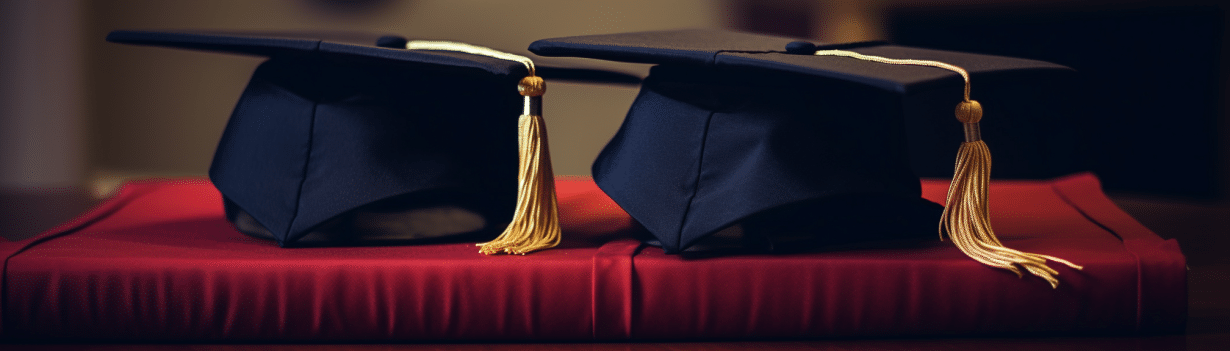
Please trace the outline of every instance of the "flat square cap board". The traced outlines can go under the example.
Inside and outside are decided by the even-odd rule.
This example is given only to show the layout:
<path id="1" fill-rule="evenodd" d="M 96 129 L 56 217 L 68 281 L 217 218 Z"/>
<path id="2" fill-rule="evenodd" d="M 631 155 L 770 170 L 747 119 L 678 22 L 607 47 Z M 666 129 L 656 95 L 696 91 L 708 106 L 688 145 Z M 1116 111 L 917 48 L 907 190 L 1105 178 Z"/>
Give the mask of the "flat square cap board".
<path id="1" fill-rule="evenodd" d="M 995 103 L 982 122 L 982 132 L 999 161 L 994 170 L 996 178 L 1046 179 L 1089 169 L 1081 155 L 1083 147 L 1074 127 L 1084 122 L 1071 108 L 1079 96 L 1075 71 L 1063 66 L 1043 61 L 889 45 L 885 42 L 823 43 L 792 38 L 718 30 L 683 30 L 569 37 L 538 40 L 529 49 L 540 56 L 567 56 L 671 66 L 707 67 L 719 71 L 778 72 L 810 77 L 817 84 L 843 84 L 881 90 L 883 94 L 897 94 L 908 138 L 904 141 L 909 149 L 910 168 L 921 177 L 949 178 L 951 151 L 962 139 L 960 128 L 949 128 L 953 121 L 951 113 L 929 113 L 952 109 L 947 102 L 939 103 L 934 94 L 945 96 L 953 89 L 960 89 L 961 78 L 952 72 L 933 68 L 887 65 L 836 57 L 811 57 L 809 49 L 843 49 L 872 55 L 942 61 L 962 67 L 975 77 L 976 100 Z M 807 44 L 796 48 L 806 55 L 788 53 L 787 46 L 792 43 Z"/>
<path id="2" fill-rule="evenodd" d="M 380 242 L 390 243 L 493 238 L 512 217 L 517 191 L 518 143 L 518 116 L 523 110 L 523 97 L 517 93 L 518 81 L 527 76 L 527 67 L 520 62 L 459 52 L 404 49 L 405 40 L 390 36 L 379 39 L 382 45 L 400 48 L 374 46 L 378 40 L 356 44 L 282 36 L 115 31 L 106 38 L 112 42 L 270 57 L 257 68 L 230 117 L 210 168 L 210 178 L 223 195 L 228 217 L 245 234 L 274 239 L 282 246 L 333 245 Z"/>
<path id="3" fill-rule="evenodd" d="M 1070 68 L 1042 61 L 896 46 L 881 42 L 826 44 L 772 36 L 716 30 L 681 30 L 556 38 L 535 41 L 529 51 L 542 56 L 569 56 L 655 64 L 620 129 L 593 164 L 593 176 L 601 188 L 659 239 L 667 253 L 677 253 L 731 228 L 780 244 L 801 236 L 823 243 L 889 239 L 935 238 L 941 206 L 919 199 L 919 175 L 953 177 L 953 154 L 962 144 L 962 123 L 954 119 L 954 106 L 961 102 L 965 79 L 953 70 L 881 63 L 849 58 L 814 55 L 820 50 L 836 50 L 891 58 L 938 61 L 964 68 L 972 76 L 974 96 L 988 108 L 983 121 L 1011 120 L 985 126 L 987 141 L 1039 138 L 1034 132 L 1052 127 L 1055 94 L 1073 73 Z M 1047 146 L 1021 142 L 1004 153 L 1012 159 L 1021 154 L 1044 159 Z M 1017 125 L 1043 125 L 1014 130 Z"/>

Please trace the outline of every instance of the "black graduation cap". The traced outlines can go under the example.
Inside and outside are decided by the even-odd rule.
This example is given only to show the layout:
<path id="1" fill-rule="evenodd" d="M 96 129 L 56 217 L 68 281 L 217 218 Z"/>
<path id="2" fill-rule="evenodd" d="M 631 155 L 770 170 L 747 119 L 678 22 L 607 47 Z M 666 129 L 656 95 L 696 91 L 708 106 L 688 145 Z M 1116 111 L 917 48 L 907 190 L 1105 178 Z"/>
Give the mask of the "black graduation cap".
<path id="1" fill-rule="evenodd" d="M 733 229 L 765 237 L 809 237 L 823 243 L 933 236 L 942 217 L 948 234 L 969 256 L 991 265 L 1019 272 L 1018 265 L 1051 281 L 1043 256 L 1005 250 L 995 239 L 985 217 L 985 187 L 989 171 L 989 155 L 971 151 L 979 145 L 976 102 L 961 98 L 970 85 L 957 70 L 965 69 L 975 82 L 975 95 L 988 97 L 988 120 L 1008 115 L 998 107 L 1028 105 L 1028 93 L 1072 75 L 1070 68 L 1041 61 L 905 47 L 879 42 L 828 44 L 771 36 L 716 30 L 681 30 L 543 39 L 532 43 L 530 51 L 541 56 L 569 56 L 654 64 L 622 126 L 592 166 L 596 183 L 655 236 L 667 253 L 676 253 Z M 956 202 L 982 200 L 981 205 L 951 206 L 942 214 L 941 206 L 921 199 L 919 179 L 910 164 L 917 152 L 908 139 L 927 139 L 912 127 L 916 121 L 938 125 L 928 130 L 943 130 L 944 166 L 952 165 L 952 152 L 960 146 L 965 164 L 956 173 L 970 175 L 954 182 Z M 965 134 L 952 117 L 957 104 L 963 105 L 968 128 Z M 908 63 L 891 59 L 924 60 Z"/>
<path id="2" fill-rule="evenodd" d="M 537 115 L 543 86 L 531 62 L 516 61 L 517 56 L 462 44 L 409 51 L 406 39 L 389 35 L 360 44 L 297 37 L 129 31 L 114 31 L 106 39 L 112 42 L 264 56 L 270 57 L 258 67 L 230 117 L 210 168 L 210 178 L 223 196 L 228 218 L 245 234 L 274 239 L 282 246 L 331 245 L 358 243 L 475 239 L 490 239 L 504 229 L 518 208 L 519 127 L 523 136 L 527 124 L 515 117 L 521 113 Z M 554 192 L 540 187 L 535 202 L 549 197 L 550 214 L 554 213 Z M 596 72 L 597 80 L 636 80 L 625 75 Z M 536 95 L 518 91 L 526 82 L 537 83 Z M 533 164 L 540 177 L 550 178 L 550 166 Z M 576 79 L 578 70 L 564 70 L 567 76 Z M 545 139 L 540 147 L 529 151 L 545 153 Z"/>

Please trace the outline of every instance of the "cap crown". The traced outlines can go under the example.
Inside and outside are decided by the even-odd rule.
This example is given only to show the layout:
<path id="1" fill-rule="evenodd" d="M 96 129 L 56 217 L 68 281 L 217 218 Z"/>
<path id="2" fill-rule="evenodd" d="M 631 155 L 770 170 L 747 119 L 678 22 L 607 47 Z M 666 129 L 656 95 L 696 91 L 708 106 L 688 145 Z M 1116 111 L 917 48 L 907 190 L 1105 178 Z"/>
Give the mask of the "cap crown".
<path id="1" fill-rule="evenodd" d="M 659 238 L 667 252 L 677 252 L 718 231 L 736 223 L 764 223 L 764 218 L 795 223 L 780 228 L 809 228 L 814 236 L 855 235 L 912 235 L 934 237 L 939 206 L 919 203 L 919 174 L 940 177 L 952 176 L 952 156 L 963 137 L 960 124 L 951 116 L 965 86 L 961 77 L 952 71 L 927 67 L 889 65 L 840 57 L 815 56 L 800 46 L 848 50 L 876 56 L 940 61 L 963 67 L 973 75 L 975 97 L 988 107 L 983 129 L 990 141 L 1046 140 L 1048 121 L 1065 117 L 1036 112 L 1055 109 L 1047 95 L 1062 89 L 1045 89 L 1071 75 L 1070 68 L 1041 61 L 896 46 L 880 42 L 796 45 L 797 39 L 715 30 L 681 30 L 543 39 L 532 44 L 529 50 L 543 56 L 572 56 L 655 64 L 620 129 L 595 162 L 594 176 L 600 187 Z M 1049 146 L 1019 142 L 1017 149 L 997 154 L 1044 158 Z M 1054 169 L 1022 166 L 1027 172 L 1048 173 Z M 920 223 L 894 223 L 894 218 L 922 219 Z"/>
<path id="2" fill-rule="evenodd" d="M 325 223 L 347 212 L 385 201 L 378 211 L 389 211 L 386 200 L 394 199 L 415 208 L 439 203 L 459 205 L 483 216 L 492 237 L 511 217 L 517 189 L 517 117 L 521 111 L 521 98 L 517 93 L 517 81 L 527 73 L 524 66 L 516 62 L 460 53 L 404 50 L 337 43 L 314 39 L 278 38 L 223 35 L 118 31 L 108 36 L 108 41 L 267 56 L 271 58 L 258 67 L 239 100 L 221 137 L 209 175 L 227 202 L 230 215 L 238 211 L 248 214 L 282 245 L 291 246 Z"/>

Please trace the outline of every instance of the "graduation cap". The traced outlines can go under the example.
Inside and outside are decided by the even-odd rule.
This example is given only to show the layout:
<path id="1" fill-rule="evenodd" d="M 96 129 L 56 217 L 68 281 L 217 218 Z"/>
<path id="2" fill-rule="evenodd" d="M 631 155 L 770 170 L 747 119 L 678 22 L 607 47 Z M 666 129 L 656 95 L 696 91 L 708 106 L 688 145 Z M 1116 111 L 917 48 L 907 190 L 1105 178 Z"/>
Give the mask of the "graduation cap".
<path id="1" fill-rule="evenodd" d="M 991 157 L 979 135 L 980 104 L 970 98 L 970 76 L 976 83 L 975 93 L 1000 89 L 1037 89 L 1051 78 L 1070 74 L 1070 68 L 1040 61 L 905 47 L 876 42 L 825 44 L 772 36 L 714 30 L 681 30 L 543 39 L 532 43 L 530 51 L 543 56 L 567 56 L 655 64 L 621 127 L 592 166 L 596 183 L 655 236 L 667 253 L 678 253 L 709 238 L 738 229 L 749 235 L 811 236 L 825 243 L 871 239 L 897 239 L 935 232 L 936 224 L 962 251 L 979 262 L 1021 274 L 1022 269 L 1056 284 L 1055 271 L 1044 264 L 1048 259 L 1077 267 L 1054 257 L 1021 252 L 1004 247 L 992 232 L 985 202 Z M 919 179 L 911 169 L 910 120 L 936 121 L 942 115 L 943 127 L 964 137 L 945 209 L 921 199 Z M 1004 116 L 991 104 L 986 118 Z M 954 108 L 965 132 L 952 120 Z M 995 95 L 997 101 L 1011 101 L 1013 96 Z"/>
<path id="2" fill-rule="evenodd" d="M 554 245 L 559 235 L 552 178 L 540 105 L 545 86 L 530 59 L 462 43 L 409 41 L 391 35 L 359 44 L 298 37 L 123 31 L 114 31 L 106 39 L 112 42 L 263 56 L 270 58 L 259 66 L 240 97 L 220 141 L 208 174 L 223 197 L 227 216 L 242 233 L 276 240 L 282 247 L 390 242 L 419 242 L 445 239 L 490 240 L 503 230 L 503 234 L 482 248 L 484 253 L 520 253 Z M 630 80 L 626 75 L 595 71 L 596 80 Z M 570 78 L 587 78 L 577 70 L 559 70 Z"/>

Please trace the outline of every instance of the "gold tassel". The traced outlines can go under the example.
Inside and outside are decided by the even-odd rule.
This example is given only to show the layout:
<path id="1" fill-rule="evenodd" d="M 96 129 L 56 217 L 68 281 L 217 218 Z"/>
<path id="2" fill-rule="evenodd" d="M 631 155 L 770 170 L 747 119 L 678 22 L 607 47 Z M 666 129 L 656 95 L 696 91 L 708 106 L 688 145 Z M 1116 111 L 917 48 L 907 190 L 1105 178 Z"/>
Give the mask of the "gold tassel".
<path id="1" fill-rule="evenodd" d="M 514 216 L 508 227 L 495 239 L 489 242 L 476 244 L 481 248 L 478 252 L 489 255 L 502 253 L 523 255 L 527 253 L 557 246 L 561 237 L 554 178 L 548 149 L 546 127 L 541 114 L 541 99 L 545 92 L 545 81 L 536 75 L 533 61 L 526 57 L 464 43 L 444 41 L 408 41 L 405 47 L 410 50 L 437 50 L 461 52 L 519 62 L 526 66 L 528 75 L 519 82 L 518 89 L 524 100 L 524 110 L 518 121 L 519 139 L 518 195 Z"/>
<path id="2" fill-rule="evenodd" d="M 1058 285 L 1058 272 L 1046 265 L 1047 260 L 1058 262 L 1079 270 L 1083 268 L 1068 261 L 1051 256 L 1023 252 L 1005 247 L 996 237 L 991 227 L 987 193 L 990 179 L 991 155 L 985 143 L 980 138 L 979 123 L 982 113 L 981 105 L 975 100 L 967 100 L 957 104 L 956 117 L 965 125 L 965 140 L 960 147 L 940 224 L 941 233 L 946 232 L 959 249 L 974 260 L 993 267 L 1002 268 L 1023 276 L 1018 266 L 1030 273 L 1047 281 L 1055 289 Z"/>
<path id="3" fill-rule="evenodd" d="M 840 56 L 887 64 L 927 66 L 946 69 L 960 74 L 964 80 L 964 100 L 958 104 L 955 113 L 957 118 L 965 127 L 965 142 L 961 144 L 940 224 L 940 239 L 945 232 L 963 253 L 975 260 L 986 265 L 1011 271 L 1023 278 L 1020 268 L 1047 281 L 1055 289 L 1058 285 L 1058 272 L 1046 265 L 1047 260 L 1058 262 L 1079 270 L 1083 268 L 1068 261 L 1050 256 L 1023 252 L 1005 247 L 996 237 L 991 227 L 987 193 L 989 185 L 991 160 L 989 149 L 981 139 L 979 124 L 982 114 L 981 104 L 970 99 L 970 80 L 968 72 L 961 67 L 938 61 L 903 59 L 894 59 L 842 50 L 819 50 L 813 54 L 821 56 Z"/>
<path id="4" fill-rule="evenodd" d="M 523 79 L 518 87 L 525 100 L 525 110 L 519 119 L 519 155 L 518 194 L 516 208 L 512 221 L 506 229 L 493 241 L 477 244 L 480 248 L 479 252 L 489 255 L 498 253 L 521 254 L 554 247 L 560 242 L 561 235 L 555 191 L 553 171 L 551 166 L 545 124 L 540 112 L 541 97 L 545 91 L 545 83 L 540 77 L 530 76 Z"/>

